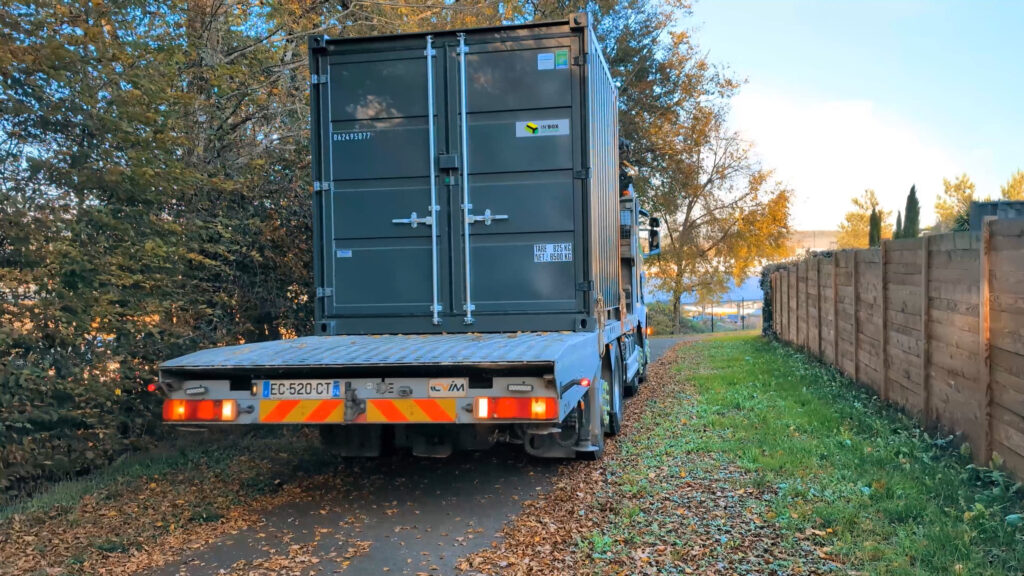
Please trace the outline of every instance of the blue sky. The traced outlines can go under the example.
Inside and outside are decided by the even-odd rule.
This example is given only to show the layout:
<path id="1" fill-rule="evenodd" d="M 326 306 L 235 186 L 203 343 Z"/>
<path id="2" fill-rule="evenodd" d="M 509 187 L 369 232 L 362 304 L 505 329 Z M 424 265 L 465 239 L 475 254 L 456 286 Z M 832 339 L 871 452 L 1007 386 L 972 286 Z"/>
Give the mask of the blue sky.
<path id="1" fill-rule="evenodd" d="M 850 206 L 849 199 L 867 188 L 875 188 L 885 208 L 901 208 L 910 185 L 916 182 L 923 209 L 922 223 L 932 223 L 934 198 L 942 187 L 942 178 L 965 172 L 977 183 L 979 196 L 998 196 L 999 188 L 1016 169 L 1024 169 L 1024 1 L 837 1 L 697 0 L 687 26 L 693 28 L 698 43 L 714 62 L 727 65 L 735 75 L 748 81 L 733 103 L 732 120 L 735 128 L 754 141 L 761 159 L 798 193 L 793 213 L 797 229 L 834 229 Z"/>

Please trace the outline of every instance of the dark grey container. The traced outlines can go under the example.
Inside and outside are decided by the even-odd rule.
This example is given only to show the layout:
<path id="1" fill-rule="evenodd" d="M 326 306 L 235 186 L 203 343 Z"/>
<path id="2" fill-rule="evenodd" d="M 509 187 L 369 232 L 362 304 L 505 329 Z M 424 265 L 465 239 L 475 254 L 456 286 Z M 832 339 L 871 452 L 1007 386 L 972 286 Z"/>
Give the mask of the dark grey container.
<path id="1" fill-rule="evenodd" d="M 971 203 L 969 214 L 969 225 L 972 232 L 980 233 L 982 230 L 983 219 L 990 216 L 1002 219 L 1020 219 L 1024 218 L 1024 201 L 1013 201 L 1001 200 L 999 201 L 976 201 Z"/>
<path id="2" fill-rule="evenodd" d="M 619 314 L 617 92 L 585 13 L 564 21 L 456 31 L 349 39 L 310 38 L 312 162 L 314 182 L 314 243 L 317 334 L 557 331 L 592 331 Z M 469 118 L 463 147 L 462 103 Z M 468 297 L 465 228 L 469 230 Z M 429 118 L 433 107 L 433 150 Z M 468 174 L 468 208 L 463 180 Z"/>

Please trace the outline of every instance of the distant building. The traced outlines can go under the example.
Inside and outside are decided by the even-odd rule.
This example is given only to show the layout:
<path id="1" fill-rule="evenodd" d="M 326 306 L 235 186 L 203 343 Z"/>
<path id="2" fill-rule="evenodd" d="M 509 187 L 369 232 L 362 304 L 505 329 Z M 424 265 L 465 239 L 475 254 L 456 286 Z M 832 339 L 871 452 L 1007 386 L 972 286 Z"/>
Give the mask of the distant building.
<path id="1" fill-rule="evenodd" d="M 1024 201 L 989 201 L 977 202 L 971 202 L 969 217 L 969 225 L 971 231 L 980 231 L 983 218 L 987 216 L 994 216 L 1001 219 L 1024 219 Z"/>

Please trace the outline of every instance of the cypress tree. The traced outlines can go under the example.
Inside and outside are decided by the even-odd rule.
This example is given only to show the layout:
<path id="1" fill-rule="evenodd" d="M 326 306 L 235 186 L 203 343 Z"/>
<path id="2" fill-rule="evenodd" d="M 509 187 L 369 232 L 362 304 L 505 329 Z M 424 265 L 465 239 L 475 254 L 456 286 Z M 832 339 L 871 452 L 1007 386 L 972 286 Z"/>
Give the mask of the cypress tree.
<path id="1" fill-rule="evenodd" d="M 904 237 L 904 226 L 901 213 L 898 211 L 893 238 L 894 239 L 898 239 Z"/>
<path id="2" fill-rule="evenodd" d="M 920 232 L 920 205 L 916 193 L 916 185 L 913 185 L 908 195 L 904 212 L 905 218 L 903 224 L 902 238 L 915 238 L 919 236 Z"/>
<path id="3" fill-rule="evenodd" d="M 881 240 L 881 219 L 876 208 L 873 207 L 869 219 L 869 247 L 876 247 L 880 246 Z"/>

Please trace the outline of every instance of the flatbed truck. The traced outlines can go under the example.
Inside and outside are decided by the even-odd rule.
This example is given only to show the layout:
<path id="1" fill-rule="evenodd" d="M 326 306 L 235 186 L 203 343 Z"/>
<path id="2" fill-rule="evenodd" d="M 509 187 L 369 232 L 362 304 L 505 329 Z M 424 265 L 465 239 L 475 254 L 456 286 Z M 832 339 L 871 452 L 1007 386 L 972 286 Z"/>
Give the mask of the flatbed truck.
<path id="1" fill-rule="evenodd" d="M 314 335 L 201 350 L 160 364 L 159 385 L 165 395 L 163 418 L 168 425 L 317 425 L 324 442 L 345 456 L 375 456 L 388 446 L 408 447 L 418 455 L 443 456 L 457 449 L 484 449 L 498 442 L 521 443 L 529 454 L 550 458 L 600 458 L 606 435 L 619 432 L 624 399 L 644 378 L 648 356 L 641 236 L 655 246 L 657 230 L 640 228 L 645 217 L 630 186 L 620 180 L 617 90 L 586 14 L 575 14 L 564 21 L 429 33 L 338 39 L 316 36 L 309 39 L 315 313 Z"/>

